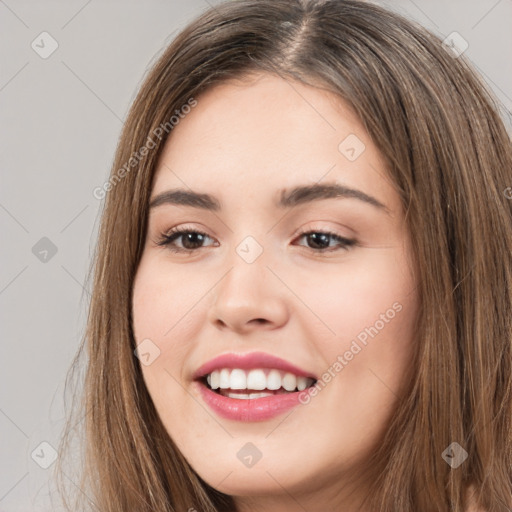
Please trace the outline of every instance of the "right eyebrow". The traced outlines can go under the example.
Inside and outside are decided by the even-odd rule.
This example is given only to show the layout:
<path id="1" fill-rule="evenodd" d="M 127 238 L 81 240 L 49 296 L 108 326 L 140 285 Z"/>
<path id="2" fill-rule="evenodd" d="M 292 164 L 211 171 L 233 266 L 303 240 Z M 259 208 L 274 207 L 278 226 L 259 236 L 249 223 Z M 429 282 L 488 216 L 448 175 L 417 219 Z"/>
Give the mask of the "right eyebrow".
<path id="1" fill-rule="evenodd" d="M 149 208 L 155 208 L 164 204 L 170 204 L 186 206 L 213 211 L 219 211 L 221 208 L 220 202 L 215 198 L 208 194 L 191 191 L 183 189 L 175 189 L 171 190 L 168 190 L 159 194 L 150 200 Z"/>

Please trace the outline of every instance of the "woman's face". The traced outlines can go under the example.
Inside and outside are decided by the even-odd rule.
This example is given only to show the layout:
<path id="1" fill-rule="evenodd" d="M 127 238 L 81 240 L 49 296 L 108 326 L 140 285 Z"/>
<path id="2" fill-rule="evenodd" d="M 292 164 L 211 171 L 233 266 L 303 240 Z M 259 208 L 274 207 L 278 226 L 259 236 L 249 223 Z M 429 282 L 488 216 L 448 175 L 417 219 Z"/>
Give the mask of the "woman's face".
<path id="1" fill-rule="evenodd" d="M 197 98 L 197 105 L 175 126 L 162 155 L 154 178 L 147 237 L 133 292 L 133 325 L 145 382 L 165 428 L 192 467 L 211 486 L 238 499 L 241 507 L 249 505 L 249 496 L 270 497 L 275 506 L 319 505 L 318 496 L 343 497 L 343 486 L 357 467 L 373 453 L 398 402 L 414 351 L 414 325 L 418 311 L 417 287 L 412 275 L 412 255 L 399 198 L 386 171 L 384 161 L 357 118 L 332 93 L 268 75 L 260 75 L 256 81 L 223 83 Z M 174 229 L 185 230 L 185 234 L 169 234 Z"/>

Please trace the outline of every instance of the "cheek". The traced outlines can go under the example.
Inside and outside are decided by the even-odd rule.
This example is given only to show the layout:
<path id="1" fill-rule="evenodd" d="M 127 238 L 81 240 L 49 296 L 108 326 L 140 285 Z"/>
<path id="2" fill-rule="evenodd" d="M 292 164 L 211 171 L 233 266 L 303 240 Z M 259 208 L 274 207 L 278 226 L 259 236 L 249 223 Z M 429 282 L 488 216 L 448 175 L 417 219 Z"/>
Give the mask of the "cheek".
<path id="1" fill-rule="evenodd" d="M 317 396 L 284 421 L 280 417 L 278 425 L 258 434 L 231 440 L 219 423 L 198 404 L 179 382 L 185 382 L 184 366 L 200 348 L 197 344 L 205 327 L 210 302 L 207 295 L 219 278 L 185 268 L 176 271 L 149 257 L 143 257 L 136 276 L 133 295 L 134 338 L 139 342 L 146 338 L 155 339 L 162 353 L 151 366 L 142 366 L 144 380 L 167 431 L 203 478 L 213 485 L 219 482 L 218 472 L 239 471 L 239 460 L 234 456 L 245 441 L 255 442 L 267 455 L 270 466 L 256 466 L 269 470 L 279 481 L 292 483 L 311 474 L 323 474 L 325 468 L 349 468 L 352 461 L 370 453 L 374 448 L 397 400 L 396 394 L 411 355 L 414 321 L 417 311 L 415 287 L 402 252 L 395 249 L 376 249 L 364 251 L 337 264 L 323 262 L 272 267 L 288 286 L 269 288 L 268 292 L 289 305 L 290 316 L 284 328 L 299 334 L 310 345 L 311 353 L 318 355 L 317 371 L 326 370 L 327 379 Z M 265 438 L 269 430 L 273 432 L 272 437 Z M 250 477 L 255 478 L 255 470 L 251 469 Z M 296 473 L 290 471 L 290 467 L 298 468 Z M 297 451 L 297 443 L 304 447 Z M 192 419 L 184 423 L 183 417 Z M 326 329 L 326 324 L 335 334 Z"/>
<path id="2" fill-rule="evenodd" d="M 383 424 L 392 411 L 409 369 L 415 347 L 415 325 L 419 309 L 416 286 L 404 251 L 395 248 L 367 251 L 356 258 L 347 259 L 344 265 L 328 267 L 323 274 L 324 285 L 318 288 L 310 287 L 307 297 L 311 304 L 317 304 L 316 313 L 332 331 L 321 337 L 310 330 L 311 339 L 316 339 L 316 351 L 322 353 L 326 367 L 321 379 L 319 395 L 330 396 L 339 406 L 329 410 L 338 419 L 331 424 L 344 423 L 348 428 Z M 329 419 L 323 415 L 322 399 L 310 402 L 322 424 Z M 355 429 L 352 434 L 357 437 Z"/>
<path id="3" fill-rule="evenodd" d="M 193 322 L 195 308 L 191 309 L 208 290 L 207 284 L 198 279 L 190 279 L 190 275 L 180 272 L 173 271 L 150 256 L 144 255 L 138 268 L 133 288 L 132 305 L 133 330 L 136 344 L 150 349 L 150 353 L 157 354 L 150 364 L 142 364 L 142 371 L 145 383 L 158 409 L 161 403 L 168 403 L 169 395 L 174 396 L 182 390 L 177 382 L 183 382 L 185 378 L 185 364 L 195 349 L 197 338 L 197 322 Z"/>
<path id="4" fill-rule="evenodd" d="M 376 325 L 378 331 L 389 332 L 408 322 L 409 318 L 416 315 L 416 286 L 404 251 L 400 247 L 384 248 L 369 248 L 355 252 L 339 262 L 320 263 L 302 268 L 300 272 L 293 268 L 284 278 L 297 293 L 313 314 L 306 313 L 302 320 L 305 329 L 315 324 L 315 333 L 310 332 L 311 339 L 324 340 L 328 347 L 338 346 L 343 347 L 358 336 L 364 340 L 366 329 Z"/>
<path id="5" fill-rule="evenodd" d="M 211 286 L 207 279 L 198 279 L 197 273 L 186 272 L 178 270 L 171 270 L 164 264 L 156 259 L 148 256 L 142 259 L 138 269 L 133 289 L 132 308 L 134 334 L 137 342 L 147 338 L 159 340 L 161 351 L 173 350 L 173 343 L 177 344 L 177 338 L 193 340 L 194 324 L 190 321 L 193 305 L 200 306 L 200 300 L 207 292 Z"/>

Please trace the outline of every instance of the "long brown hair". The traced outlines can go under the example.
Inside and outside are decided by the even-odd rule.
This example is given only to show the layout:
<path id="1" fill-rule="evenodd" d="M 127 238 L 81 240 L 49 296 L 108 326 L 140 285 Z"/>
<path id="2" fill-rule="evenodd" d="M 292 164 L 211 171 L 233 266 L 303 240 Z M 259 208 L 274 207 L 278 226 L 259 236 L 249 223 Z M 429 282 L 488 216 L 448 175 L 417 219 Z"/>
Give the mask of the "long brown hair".
<path id="1" fill-rule="evenodd" d="M 144 248 L 152 179 L 163 145 L 172 132 L 169 120 L 208 89 L 224 81 L 256 72 L 272 73 L 290 81 L 296 80 L 334 92 L 355 111 L 383 156 L 402 201 L 416 259 L 421 304 L 413 378 L 387 428 L 378 451 L 372 456 L 373 486 L 364 510 L 387 512 L 465 511 L 465 491 L 471 485 L 480 506 L 491 512 L 502 512 L 512 505 L 512 201 L 506 191 L 512 186 L 512 149 L 496 98 L 462 55 L 457 58 L 436 36 L 414 23 L 373 4 L 355 0 L 237 0 L 214 6 L 186 27 L 167 48 L 145 78 L 123 127 L 109 181 L 101 190 L 106 196 L 92 274 L 94 280 L 86 332 L 73 366 L 76 370 L 87 355 L 81 402 L 77 400 L 62 442 L 61 455 L 69 446 L 70 435 L 84 427 L 82 479 L 69 476 L 61 462 L 60 473 L 81 488 L 71 510 L 99 509 L 103 512 L 235 511 L 233 499 L 208 486 L 185 460 L 162 425 L 142 378 L 131 325 L 131 296 L 134 277 Z M 467 460 L 454 470 L 441 455 L 455 441 L 469 454 Z"/>

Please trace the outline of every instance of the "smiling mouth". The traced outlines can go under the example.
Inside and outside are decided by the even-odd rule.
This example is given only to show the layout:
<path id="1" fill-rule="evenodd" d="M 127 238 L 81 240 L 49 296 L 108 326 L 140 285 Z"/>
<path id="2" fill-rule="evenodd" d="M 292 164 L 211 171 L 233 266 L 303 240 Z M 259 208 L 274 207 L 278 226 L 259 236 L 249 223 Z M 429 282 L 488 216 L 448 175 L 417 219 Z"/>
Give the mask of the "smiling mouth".
<path id="1" fill-rule="evenodd" d="M 199 379 L 202 384 L 212 391 L 225 397 L 242 400 L 263 398 L 278 395 L 297 393 L 313 386 L 317 381 L 311 377 L 298 376 L 292 373 L 276 369 L 260 368 L 246 370 L 235 368 L 224 368 L 215 370 Z"/>

